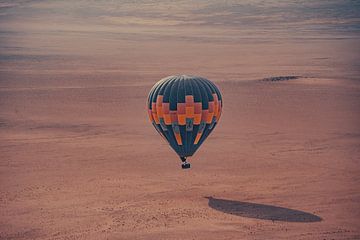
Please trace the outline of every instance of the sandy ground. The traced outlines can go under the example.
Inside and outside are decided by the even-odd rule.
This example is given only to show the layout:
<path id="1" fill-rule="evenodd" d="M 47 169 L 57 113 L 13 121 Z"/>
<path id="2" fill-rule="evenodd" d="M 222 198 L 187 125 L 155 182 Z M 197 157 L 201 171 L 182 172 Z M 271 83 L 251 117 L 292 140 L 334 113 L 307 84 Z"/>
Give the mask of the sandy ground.
<path id="1" fill-rule="evenodd" d="M 1 121 L 1 238 L 9 239 L 193 239 L 273 238 L 282 239 L 356 239 L 360 237 L 359 226 L 359 158 L 358 105 L 360 100 L 359 87 L 345 84 L 324 84 L 318 79 L 302 79 L 284 82 L 263 82 L 259 81 L 218 83 L 224 95 L 224 113 L 218 128 L 192 160 L 192 170 L 181 171 L 178 159 L 165 142 L 161 141 L 147 120 L 143 104 L 150 86 L 84 87 L 37 89 L 2 89 L 3 117 Z M 270 205 L 262 209 L 252 218 L 227 214 L 210 208 L 206 197 Z M 305 222 L 300 218 L 290 223 L 286 219 L 293 214 L 291 209 L 304 211 L 319 216 L 322 221 Z M 284 221 L 274 221 L 260 219 L 268 214 L 272 205 L 290 209 L 274 215 Z"/>
<path id="2" fill-rule="evenodd" d="M 61 33 L 42 31 L 36 23 L 1 17 L 9 21 L 1 22 L 0 110 L 0 239 L 360 239 L 360 131 L 359 38 L 355 36 L 330 34 L 289 37 L 268 34 L 260 39 L 237 33 L 213 35 L 215 30 L 196 30 L 198 38 L 185 38 L 153 35 L 155 30 L 135 35 L 120 33 L 116 36 L 98 31 L 86 33 L 71 29 Z M 153 84 L 162 77 L 178 73 L 197 74 L 215 81 L 222 92 L 224 100 L 223 115 L 217 128 L 191 160 L 191 170 L 182 170 L 177 156 L 159 136 L 148 121 L 145 105 L 147 94 Z M 261 81 L 265 78 L 289 75 L 302 77 L 283 81 Z M 16 27 L 25 29 L 34 26 L 30 30 L 16 34 L 4 30 Z M 181 35 L 182 30 L 192 33 L 193 29 L 179 26 L 177 33 Z"/>

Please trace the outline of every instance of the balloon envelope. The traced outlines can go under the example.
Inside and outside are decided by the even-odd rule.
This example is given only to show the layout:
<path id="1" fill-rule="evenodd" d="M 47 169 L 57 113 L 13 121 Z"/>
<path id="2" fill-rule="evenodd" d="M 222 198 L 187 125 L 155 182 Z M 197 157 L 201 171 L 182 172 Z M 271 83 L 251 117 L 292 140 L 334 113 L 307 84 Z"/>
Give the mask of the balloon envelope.
<path id="1" fill-rule="evenodd" d="M 157 131 L 170 145 L 180 157 L 185 157 L 192 156 L 204 141 L 214 129 L 220 119 L 222 108 L 222 98 L 219 89 L 210 81 L 204 78 L 193 76 L 182 75 L 178 76 L 170 76 L 161 80 L 155 84 L 149 93 L 148 100 L 148 112 L 150 120 Z"/>

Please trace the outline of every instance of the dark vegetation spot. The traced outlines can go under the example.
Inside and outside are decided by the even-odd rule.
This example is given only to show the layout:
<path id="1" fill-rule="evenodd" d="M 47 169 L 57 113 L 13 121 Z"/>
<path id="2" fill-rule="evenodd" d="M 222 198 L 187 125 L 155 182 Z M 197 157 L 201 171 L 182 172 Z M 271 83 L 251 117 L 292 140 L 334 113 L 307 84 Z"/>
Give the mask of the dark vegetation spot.
<path id="1" fill-rule="evenodd" d="M 272 81 L 270 82 L 279 81 L 284 81 L 293 80 L 301 78 L 301 76 L 276 76 L 274 77 L 270 77 L 262 79 L 262 81 Z"/>

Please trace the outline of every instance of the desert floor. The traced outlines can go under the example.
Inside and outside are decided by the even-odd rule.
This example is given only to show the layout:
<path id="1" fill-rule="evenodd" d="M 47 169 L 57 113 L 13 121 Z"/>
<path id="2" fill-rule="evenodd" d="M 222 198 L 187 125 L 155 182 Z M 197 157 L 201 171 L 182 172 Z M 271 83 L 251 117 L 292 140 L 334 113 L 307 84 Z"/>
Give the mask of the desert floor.
<path id="1" fill-rule="evenodd" d="M 148 31 L 149 24 L 106 28 L 102 25 L 92 30 L 79 31 L 87 26 L 76 22 L 71 25 L 56 18 L 46 21 L 40 17 L 27 21 L 19 17 L 4 18 L 1 24 L 0 90 L 0 239 L 360 239 L 360 128 L 359 35 L 331 33 L 298 35 L 264 33 L 253 35 L 228 28 L 220 29 L 179 26 L 171 33 L 173 27 L 153 23 Z M 182 170 L 177 156 L 157 134 L 148 120 L 146 109 L 147 94 L 153 84 L 164 76 L 181 73 L 200 75 L 213 80 L 221 90 L 224 100 L 223 114 L 216 129 L 191 160 L 192 169 Z M 293 79 L 273 81 L 275 76 L 298 76 Z M 6 11 L 19 11 L 17 5 Z"/>

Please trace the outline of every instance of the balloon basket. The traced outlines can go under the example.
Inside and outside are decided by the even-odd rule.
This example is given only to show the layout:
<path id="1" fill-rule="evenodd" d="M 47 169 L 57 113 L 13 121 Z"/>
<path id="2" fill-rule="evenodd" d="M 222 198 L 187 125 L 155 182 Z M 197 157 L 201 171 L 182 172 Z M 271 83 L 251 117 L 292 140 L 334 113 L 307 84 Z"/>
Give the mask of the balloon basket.
<path id="1" fill-rule="evenodd" d="M 183 162 L 181 166 L 183 170 L 184 169 L 189 169 L 191 165 L 189 165 L 191 164 L 187 162 Z"/>

